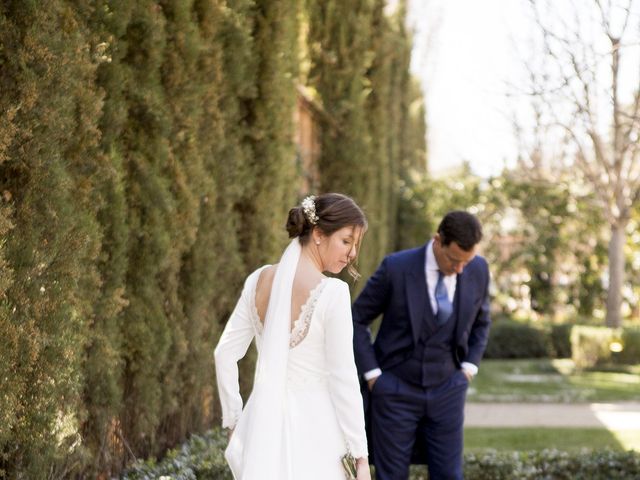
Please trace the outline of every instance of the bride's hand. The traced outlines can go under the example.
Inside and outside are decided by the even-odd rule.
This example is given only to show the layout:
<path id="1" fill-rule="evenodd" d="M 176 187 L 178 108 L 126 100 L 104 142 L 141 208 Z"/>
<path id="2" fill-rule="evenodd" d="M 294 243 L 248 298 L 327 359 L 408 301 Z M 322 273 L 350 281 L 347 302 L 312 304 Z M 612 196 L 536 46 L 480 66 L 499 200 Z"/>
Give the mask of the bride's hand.
<path id="1" fill-rule="evenodd" d="M 367 457 L 357 458 L 356 465 L 357 471 L 356 480 L 371 480 L 371 477 L 369 465 Z"/>

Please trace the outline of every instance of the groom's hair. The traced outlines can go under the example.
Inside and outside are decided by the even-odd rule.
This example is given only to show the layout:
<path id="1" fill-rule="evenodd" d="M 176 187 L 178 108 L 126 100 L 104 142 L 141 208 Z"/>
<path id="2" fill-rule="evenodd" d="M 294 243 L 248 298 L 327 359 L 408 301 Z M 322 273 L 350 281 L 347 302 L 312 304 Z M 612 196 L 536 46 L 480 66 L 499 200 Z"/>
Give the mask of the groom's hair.
<path id="1" fill-rule="evenodd" d="M 463 251 L 471 251 L 476 244 L 482 239 L 482 227 L 477 217 L 472 214 L 465 211 L 451 211 L 444 216 L 438 228 L 438 232 L 442 245 L 447 246 L 454 241 Z"/>

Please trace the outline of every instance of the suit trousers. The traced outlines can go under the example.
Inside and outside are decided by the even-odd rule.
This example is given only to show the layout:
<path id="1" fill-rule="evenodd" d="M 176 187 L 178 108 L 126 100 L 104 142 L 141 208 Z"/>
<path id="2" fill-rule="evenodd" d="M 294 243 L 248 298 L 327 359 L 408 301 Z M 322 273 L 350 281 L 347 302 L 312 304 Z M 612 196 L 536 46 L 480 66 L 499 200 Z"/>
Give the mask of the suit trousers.
<path id="1" fill-rule="evenodd" d="M 425 449 L 430 480 L 462 480 L 464 406 L 468 384 L 465 374 L 460 370 L 456 370 L 449 378 L 437 386 L 426 388 L 404 381 L 392 372 L 384 371 L 374 384 L 370 399 L 371 440 L 373 444 L 376 480 L 408 480 L 412 453 L 417 440 Z"/>

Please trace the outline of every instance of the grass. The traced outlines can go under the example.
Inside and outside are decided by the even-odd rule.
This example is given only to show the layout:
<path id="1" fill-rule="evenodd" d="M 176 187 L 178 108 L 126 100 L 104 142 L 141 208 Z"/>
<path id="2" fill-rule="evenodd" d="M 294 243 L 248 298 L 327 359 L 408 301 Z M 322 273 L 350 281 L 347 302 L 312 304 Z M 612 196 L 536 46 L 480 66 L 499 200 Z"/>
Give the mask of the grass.
<path id="1" fill-rule="evenodd" d="M 488 428 L 466 427 L 465 432 L 465 452 L 477 452 L 489 449 L 493 449 L 501 451 L 526 451 L 531 450 L 554 449 L 566 451 L 578 451 L 585 448 L 592 449 L 608 448 L 614 450 L 622 451 L 631 449 L 640 451 L 640 430 L 629 430 L 613 432 L 603 428 L 526 428 L 522 427 L 514 428 Z"/>
<path id="2" fill-rule="evenodd" d="M 623 367 L 602 368 L 598 370 L 578 372 L 570 359 L 555 360 L 536 359 L 532 360 L 484 360 L 480 366 L 480 372 L 471 385 L 468 394 L 468 402 L 541 402 L 556 403 L 638 401 L 640 388 L 640 365 Z M 471 452 L 492 449 L 503 451 L 523 451 L 553 448 L 566 451 L 575 451 L 585 448 L 592 449 L 609 448 L 615 450 L 640 450 L 640 430 L 627 430 L 613 431 L 602 428 L 509 427 L 504 428 L 466 427 L 465 432 L 465 450 Z"/>
<path id="3" fill-rule="evenodd" d="M 468 401 L 475 402 L 562 402 L 566 403 L 587 402 L 638 401 L 640 386 L 640 365 L 605 370 L 577 372 L 570 359 L 551 360 L 546 359 L 524 360 L 486 360 L 481 362 L 479 375 L 474 380 L 469 390 Z"/>

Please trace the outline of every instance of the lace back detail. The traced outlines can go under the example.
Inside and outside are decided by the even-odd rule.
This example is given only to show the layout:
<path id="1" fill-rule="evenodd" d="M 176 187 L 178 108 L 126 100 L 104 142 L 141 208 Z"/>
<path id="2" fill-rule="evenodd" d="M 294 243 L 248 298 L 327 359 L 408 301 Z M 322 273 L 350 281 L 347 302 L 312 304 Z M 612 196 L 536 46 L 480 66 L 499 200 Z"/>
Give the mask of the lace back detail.
<path id="1" fill-rule="evenodd" d="M 311 319 L 317 302 L 323 289 L 327 279 L 325 278 L 318 283 L 309 294 L 309 296 L 307 300 L 301 308 L 300 315 L 294 323 L 291 333 L 289 345 L 291 349 L 302 343 L 308 332 L 311 324 Z"/>
<path id="2" fill-rule="evenodd" d="M 294 348 L 302 342 L 308 333 L 311 324 L 311 320 L 316 304 L 325 285 L 327 278 L 322 280 L 310 291 L 309 296 L 301 308 L 300 315 L 293 323 L 290 336 L 289 347 Z M 264 330 L 264 326 L 260 319 L 255 301 L 252 301 L 252 322 L 257 335 L 261 336 Z M 253 290 L 252 298 L 255 299 L 257 281 Z"/>

